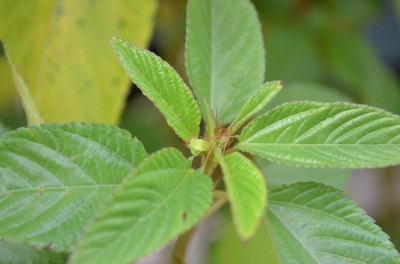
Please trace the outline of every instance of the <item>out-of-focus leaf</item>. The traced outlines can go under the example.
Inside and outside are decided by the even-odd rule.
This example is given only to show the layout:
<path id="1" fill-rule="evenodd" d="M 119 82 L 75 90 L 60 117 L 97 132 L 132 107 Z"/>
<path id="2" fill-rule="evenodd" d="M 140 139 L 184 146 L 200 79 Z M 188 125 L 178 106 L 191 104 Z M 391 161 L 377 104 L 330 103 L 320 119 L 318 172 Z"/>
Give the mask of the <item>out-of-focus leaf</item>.
<path id="1" fill-rule="evenodd" d="M 242 264 L 251 262 L 253 264 L 263 264 L 268 263 L 279 264 L 280 262 L 279 257 L 272 240 L 267 229 L 266 223 L 263 221 L 260 225 L 255 235 L 249 240 L 245 242 L 241 241 L 241 240 L 237 233 L 231 217 L 227 214 L 223 218 L 220 225 L 218 237 L 212 244 L 210 247 L 210 258 L 208 263 L 215 264 Z"/>
<path id="2" fill-rule="evenodd" d="M 268 218 L 268 225 L 277 248 L 284 263 L 300 263 L 315 264 L 338 263 L 371 263 L 394 264 L 400 263 L 400 256 L 387 236 L 362 209 L 355 204 L 341 192 L 330 187 L 315 183 L 297 183 L 290 185 L 286 185 L 272 190 L 269 197 Z"/>
<path id="3" fill-rule="evenodd" d="M 68 254 L 56 253 L 45 250 L 40 250 L 28 245 L 22 244 L 18 244 L 10 242 L 0 240 L 0 263 L 5 264 L 63 264 L 67 262 Z"/>
<path id="4" fill-rule="evenodd" d="M 9 130 L 4 124 L 0 122 L 0 137 L 4 134 L 9 131 Z"/>
<path id="5" fill-rule="evenodd" d="M 122 71 L 108 42 L 111 36 L 118 35 L 140 46 L 145 46 L 149 39 L 153 23 L 152 18 L 155 11 L 156 4 L 155 0 L 144 1 L 140 0 L 70 1 L 41 0 L 35 1 L 0 1 L 0 37 L 8 54 L 8 58 L 14 63 L 16 70 L 27 85 L 30 93 L 41 115 L 46 122 L 88 121 L 107 123 L 116 123 L 123 108 L 128 86 L 128 79 Z"/>
<path id="6" fill-rule="evenodd" d="M 11 67 L 13 77 L 15 85 L 19 94 L 21 98 L 24 109 L 27 117 L 27 121 L 29 125 L 37 125 L 44 122 L 41 116 L 40 115 L 36 105 L 32 97 L 28 87 L 23 79 L 17 71 L 17 70 L 10 58 L 9 60 L 9 64 Z"/>
<path id="7" fill-rule="evenodd" d="M 161 113 L 156 108 L 152 102 L 143 96 L 139 96 L 131 101 L 124 111 L 121 120 L 120 127 L 129 131 L 142 142 L 148 152 L 151 153 L 166 147 L 182 147 L 182 142 L 178 136 L 171 130 Z"/>
<path id="8" fill-rule="evenodd" d="M 239 137 L 239 143 L 236 148 L 243 151 L 247 151 L 264 157 L 275 162 L 280 162 L 290 165 L 314 167 L 368 168 L 394 165 L 400 163 L 400 117 L 380 109 L 363 105 L 344 103 L 295 102 L 284 104 L 275 108 L 256 119 L 244 128 Z"/>
<path id="9" fill-rule="evenodd" d="M 12 75 L 10 68 L 8 64 L 7 59 L 5 56 L 0 55 L 0 111 L 10 106 L 15 101 L 17 96 L 17 92 L 15 88 L 14 87 Z"/>
<path id="10" fill-rule="evenodd" d="M 179 75 L 169 64 L 153 53 L 147 50 L 139 48 L 129 43 L 115 37 L 110 41 L 124 69 L 132 81 L 140 88 L 144 95 L 151 100 L 164 116 L 167 122 L 179 137 L 186 142 L 198 137 L 201 118 L 198 106 L 194 96 Z"/>
<path id="11" fill-rule="evenodd" d="M 322 183 L 326 185 L 332 186 L 338 189 L 344 190 L 347 186 L 352 170 L 348 169 L 317 168 L 306 168 L 290 166 L 279 164 L 273 163 L 261 158 L 257 158 L 257 162 L 263 171 L 267 181 L 269 187 L 273 188 L 285 184 L 289 184 L 297 182 L 305 182 L 309 181 L 318 182 Z"/>
<path id="12" fill-rule="evenodd" d="M 206 102 L 210 106 L 211 110 L 218 116 L 218 120 L 222 120 L 226 123 L 231 122 L 236 116 L 245 102 L 260 88 L 264 80 L 265 63 L 264 54 L 264 47 L 260 27 L 255 9 L 248 0 L 232 0 L 228 1 L 212 0 L 190 0 L 188 4 L 186 59 L 187 71 L 190 82 L 199 102 L 203 115 L 207 114 Z"/>
<path id="13" fill-rule="evenodd" d="M 111 125 L 80 124 L 67 124 L 61 125 L 47 124 L 23 129 L 8 133 L 0 139 L 0 237 L 9 240 L 27 243 L 32 245 L 50 248 L 55 251 L 69 252 L 74 247 L 77 239 L 83 228 L 96 211 L 122 181 L 127 176 L 135 170 L 137 166 L 147 155 L 141 143 L 127 132 Z"/>
<path id="14" fill-rule="evenodd" d="M 284 103 L 295 101 L 308 101 L 331 102 L 336 102 L 340 101 L 345 102 L 352 102 L 352 98 L 346 94 L 328 86 L 317 83 L 309 82 L 289 82 L 284 84 L 284 87 L 268 105 L 267 105 L 266 109 L 271 109 L 275 107 Z"/>
<path id="15" fill-rule="evenodd" d="M 329 65 L 333 75 L 338 83 L 349 91 L 356 99 L 360 103 L 376 106 L 398 114 L 400 113 L 400 84 L 392 72 L 383 63 L 376 53 L 364 39 L 356 35 L 344 34 L 341 35 L 333 34 L 326 38 L 325 42 L 326 53 Z"/>
<path id="16" fill-rule="evenodd" d="M 267 59 L 266 76 L 267 80 L 282 80 L 286 82 L 293 81 L 319 81 L 322 74 L 322 68 L 319 62 L 318 55 L 308 34 L 296 27 L 289 27 L 280 26 L 276 27 L 267 27 L 268 31 L 264 34 L 267 53 Z"/>
<path id="17" fill-rule="evenodd" d="M 111 200 L 106 204 L 88 229 L 72 258 L 71 263 L 91 264 L 130 263 L 158 249 L 168 243 L 175 237 L 191 228 L 200 221 L 212 202 L 212 182 L 209 177 L 204 174 L 199 170 L 192 170 L 191 161 L 187 159 L 176 149 L 169 148 L 160 151 L 147 158 L 133 175 L 127 179 Z"/>

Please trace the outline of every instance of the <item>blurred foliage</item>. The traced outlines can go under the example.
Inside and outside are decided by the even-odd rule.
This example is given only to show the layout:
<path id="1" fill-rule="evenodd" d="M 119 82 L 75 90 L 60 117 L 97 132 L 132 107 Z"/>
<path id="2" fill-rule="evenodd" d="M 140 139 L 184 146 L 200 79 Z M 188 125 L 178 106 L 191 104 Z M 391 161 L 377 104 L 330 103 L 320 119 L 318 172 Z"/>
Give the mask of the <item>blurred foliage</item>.
<path id="1" fill-rule="evenodd" d="M 226 210 L 223 215 L 221 220 L 218 238 L 213 243 L 210 248 L 210 254 L 208 263 L 217 264 L 237 264 L 250 263 L 254 264 L 271 263 L 278 264 L 280 261 L 267 228 L 266 221 L 262 220 L 257 232 L 253 238 L 245 242 L 241 241 L 233 224 L 230 212 Z"/>
<path id="2" fill-rule="evenodd" d="M 132 102 L 128 105 L 123 114 L 121 120 L 120 127 L 128 130 L 142 142 L 145 147 L 147 152 L 151 153 L 165 147 L 171 147 L 182 148 L 182 142 L 168 125 L 164 117 L 163 116 L 148 99 L 143 96 L 138 96 L 132 100 Z"/>
<path id="3" fill-rule="evenodd" d="M 77 1 L 50 1 L 46 0 L 28 1 L 0 1 L 0 37 L 4 45 L 10 63 L 15 64 L 14 79 L 20 84 L 24 81 L 28 86 L 29 94 L 40 114 L 46 122 L 86 121 L 108 123 L 116 123 L 119 119 L 128 89 L 128 78 L 122 70 L 108 42 L 111 36 L 117 35 L 139 46 L 146 46 L 152 32 L 153 18 L 156 6 L 156 0 L 144 1 L 137 0 Z"/>

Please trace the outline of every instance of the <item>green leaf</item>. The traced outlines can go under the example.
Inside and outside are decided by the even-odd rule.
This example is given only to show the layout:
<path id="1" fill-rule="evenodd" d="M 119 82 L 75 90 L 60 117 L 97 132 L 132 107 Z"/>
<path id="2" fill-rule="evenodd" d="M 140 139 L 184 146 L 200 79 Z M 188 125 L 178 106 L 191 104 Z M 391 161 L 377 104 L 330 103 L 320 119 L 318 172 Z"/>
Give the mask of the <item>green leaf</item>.
<path id="1" fill-rule="evenodd" d="M 9 264 L 63 264 L 67 262 L 68 255 L 60 253 L 56 253 L 45 250 L 40 250 L 30 246 L 22 244 L 17 244 L 10 242 L 0 240 L 0 257 L 1 255 L 0 263 Z"/>
<path id="2" fill-rule="evenodd" d="M 325 185 L 314 183 L 300 183 L 281 187 L 271 191 L 269 198 L 268 216 L 270 231 L 282 258 L 285 263 L 305 263 L 309 264 L 316 263 L 385 263 L 389 264 L 400 263 L 400 256 L 386 234 L 382 232 L 380 228 L 374 224 L 374 220 L 369 217 L 347 197 L 341 192 Z"/>
<path id="3" fill-rule="evenodd" d="M 105 0 L 101 1 L 83 0 L 78 2 L 70 1 L 44 0 L 31 1 L 17 0 L 15 1 L 0 1 L 0 38 L 8 55 L 8 59 L 13 63 L 22 80 L 26 83 L 30 96 L 33 100 L 41 117 L 47 122 L 80 122 L 117 123 L 125 102 L 125 98 L 130 86 L 128 78 L 120 69 L 118 61 L 108 43 L 110 37 L 116 34 L 140 46 L 146 46 L 151 36 L 157 4 L 157 0 Z"/>
<path id="4" fill-rule="evenodd" d="M 19 241 L 42 247 L 50 248 L 55 251 L 69 251 L 73 248 L 76 241 L 83 228 L 99 207 L 126 176 L 130 174 L 144 158 L 146 154 L 142 144 L 136 139 L 132 139 L 129 133 L 114 126 L 106 125 L 82 124 L 67 124 L 63 125 L 45 125 L 22 129 L 7 134 L 0 139 L 0 238 L 4 238 L 14 241 Z"/>
<path id="5" fill-rule="evenodd" d="M 283 83 L 280 81 L 269 82 L 265 83 L 261 89 L 254 95 L 250 98 L 242 108 L 238 116 L 237 116 L 232 124 L 232 133 L 234 133 L 250 119 L 256 114 L 264 108 L 267 104 L 282 88 Z"/>
<path id="6" fill-rule="evenodd" d="M 227 189 L 230 203 L 232 208 L 233 218 L 238 232 L 241 238 L 244 240 L 250 239 L 255 233 L 266 206 L 267 202 L 267 189 L 263 174 L 261 172 L 251 161 L 241 154 L 237 152 L 224 156 L 219 157 L 219 162 L 222 168 L 224 181 Z"/>
<path id="7" fill-rule="evenodd" d="M 328 103 L 306 102 L 296 102 L 279 106 L 256 119 L 244 128 L 239 138 L 239 143 L 236 147 L 237 149 L 259 155 L 275 162 L 281 162 L 289 165 L 321 167 L 366 168 L 381 167 L 400 163 L 400 118 L 388 112 L 372 107 L 348 103 Z"/>
<path id="8" fill-rule="evenodd" d="M 186 54 L 186 63 L 188 76 L 205 117 L 207 111 L 204 99 L 217 116 L 226 123 L 230 123 L 239 112 L 242 106 L 261 86 L 264 80 L 265 63 L 262 36 L 260 26 L 255 9 L 248 0 L 233 0 L 229 1 L 209 0 L 190 0 L 188 6 Z"/>
<path id="9" fill-rule="evenodd" d="M 192 93 L 178 74 L 169 64 L 154 54 L 146 50 L 134 46 L 124 41 L 114 37 L 111 41 L 114 49 L 118 56 L 123 67 L 131 79 L 156 106 L 162 112 L 168 123 L 174 130 L 185 142 L 189 142 L 193 138 L 197 138 L 199 133 L 200 115 L 197 104 Z"/>
<path id="10" fill-rule="evenodd" d="M 144 161 L 133 176 L 128 178 L 115 195 L 95 218 L 95 220 L 88 229 L 72 258 L 72 263 L 98 264 L 119 263 L 130 263 L 158 249 L 168 243 L 175 237 L 187 230 L 200 221 L 212 202 L 212 183 L 209 177 L 197 170 L 191 169 L 191 161 L 187 160 L 177 149 L 165 149 L 151 156 Z"/>

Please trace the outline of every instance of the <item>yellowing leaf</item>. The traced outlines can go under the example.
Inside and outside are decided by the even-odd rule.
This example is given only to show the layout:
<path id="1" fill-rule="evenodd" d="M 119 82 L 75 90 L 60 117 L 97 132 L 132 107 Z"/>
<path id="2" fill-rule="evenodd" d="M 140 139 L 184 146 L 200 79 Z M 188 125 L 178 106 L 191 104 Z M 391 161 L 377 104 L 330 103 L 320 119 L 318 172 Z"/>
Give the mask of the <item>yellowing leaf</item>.
<path id="1" fill-rule="evenodd" d="M 120 68 L 108 41 L 113 35 L 118 35 L 139 46 L 145 46 L 148 42 L 152 27 L 152 18 L 155 12 L 156 0 L 144 1 L 139 0 L 69 1 L 50 1 L 46 0 L 30 1 L 1 1 L 0 6 L 0 37 L 8 54 L 21 78 L 27 85 L 40 114 L 46 122 L 57 122 L 86 121 L 108 123 L 116 123 L 123 106 L 129 84 L 128 79 Z"/>

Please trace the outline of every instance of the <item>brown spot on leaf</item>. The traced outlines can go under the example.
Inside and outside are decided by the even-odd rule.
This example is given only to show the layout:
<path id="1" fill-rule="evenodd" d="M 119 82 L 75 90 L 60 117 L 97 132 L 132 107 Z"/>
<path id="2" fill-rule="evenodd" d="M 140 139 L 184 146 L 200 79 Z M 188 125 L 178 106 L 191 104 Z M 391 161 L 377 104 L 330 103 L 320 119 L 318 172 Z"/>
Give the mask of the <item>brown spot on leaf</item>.
<path id="1" fill-rule="evenodd" d="M 51 241 L 50 243 L 43 247 L 41 248 L 44 250 L 50 250 L 48 251 L 52 250 L 53 243 Z"/>
<path id="2" fill-rule="evenodd" d="M 183 212 L 181 216 L 183 222 L 185 222 L 187 218 L 187 213 L 185 212 Z"/>

